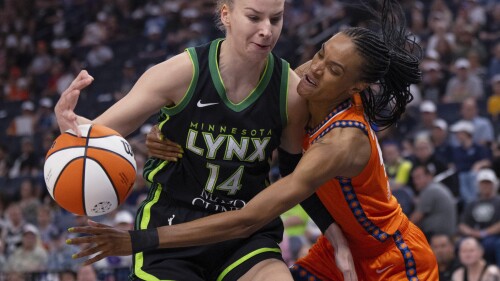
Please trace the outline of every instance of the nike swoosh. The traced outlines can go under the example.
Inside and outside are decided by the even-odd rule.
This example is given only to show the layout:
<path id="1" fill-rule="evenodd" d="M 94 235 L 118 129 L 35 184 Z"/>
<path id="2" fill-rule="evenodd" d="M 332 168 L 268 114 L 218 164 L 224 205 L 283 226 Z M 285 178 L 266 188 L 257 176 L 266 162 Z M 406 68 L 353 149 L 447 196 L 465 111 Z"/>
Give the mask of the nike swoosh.
<path id="1" fill-rule="evenodd" d="M 219 104 L 217 103 L 202 103 L 200 99 L 197 104 L 197 107 L 201 107 L 200 108 L 209 106 Z"/>
<path id="2" fill-rule="evenodd" d="M 376 269 L 376 273 L 379 274 L 383 273 L 385 271 L 390 268 L 394 266 L 394 264 L 390 264 L 392 265 L 387 266 L 384 268 L 380 269 Z"/>

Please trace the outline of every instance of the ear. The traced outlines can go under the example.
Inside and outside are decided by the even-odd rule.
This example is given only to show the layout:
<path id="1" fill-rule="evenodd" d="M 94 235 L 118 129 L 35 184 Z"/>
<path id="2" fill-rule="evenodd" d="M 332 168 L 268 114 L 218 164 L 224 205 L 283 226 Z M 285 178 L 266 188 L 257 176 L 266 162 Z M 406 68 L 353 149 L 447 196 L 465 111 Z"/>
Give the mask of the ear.
<path id="1" fill-rule="evenodd" d="M 363 82 L 358 82 L 354 84 L 352 88 L 351 86 L 350 93 L 352 95 L 356 93 L 360 93 L 361 92 L 369 86 L 369 83 Z"/>
<path id="2" fill-rule="evenodd" d="M 230 22 L 229 18 L 229 14 L 230 12 L 229 7 L 225 4 L 224 4 L 221 9 L 221 22 L 226 26 L 228 26 Z"/>

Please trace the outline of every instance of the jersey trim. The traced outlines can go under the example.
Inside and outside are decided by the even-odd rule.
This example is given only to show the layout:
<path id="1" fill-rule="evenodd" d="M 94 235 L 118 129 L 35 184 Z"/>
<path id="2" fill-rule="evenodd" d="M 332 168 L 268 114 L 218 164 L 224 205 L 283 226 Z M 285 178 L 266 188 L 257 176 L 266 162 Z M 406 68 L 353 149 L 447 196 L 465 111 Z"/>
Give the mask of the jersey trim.
<path id="1" fill-rule="evenodd" d="M 274 56 L 270 53 L 268 57 L 264 71 L 257 85 L 244 100 L 236 104 L 230 101 L 227 97 L 226 90 L 222 78 L 220 74 L 218 62 L 218 51 L 220 44 L 224 39 L 216 39 L 211 43 L 209 53 L 209 68 L 213 83 L 221 99 L 228 108 L 236 112 L 240 112 L 248 107 L 260 97 L 266 88 L 271 78 L 273 72 L 274 66 Z"/>
<path id="2" fill-rule="evenodd" d="M 413 281 L 418 281 L 419 279 L 417 273 L 416 267 L 416 263 L 412 253 L 407 244 L 404 240 L 399 230 L 398 229 L 393 236 L 394 241 L 397 247 L 400 251 L 403 257 L 405 265 L 406 273 L 408 280 Z"/>
<path id="3" fill-rule="evenodd" d="M 288 121 L 288 96 L 289 90 L 288 92 L 289 84 L 289 72 L 290 68 L 288 62 L 282 59 L 281 58 L 282 64 L 281 78 L 280 91 L 280 109 L 282 125 L 283 128 L 287 125 Z"/>
<path id="4" fill-rule="evenodd" d="M 233 263 L 229 266 L 218 276 L 217 281 L 222 281 L 229 272 L 244 262 L 257 255 L 266 252 L 274 252 L 281 253 L 281 250 L 278 248 L 262 248 L 251 252 L 247 254 Z"/>
<path id="5" fill-rule="evenodd" d="M 333 129 L 338 128 L 357 128 L 361 130 L 364 134 L 368 136 L 368 132 L 366 126 L 361 122 L 353 120 L 341 120 L 335 122 L 331 124 L 318 135 L 313 139 L 312 143 L 316 142 Z"/>
<path id="6" fill-rule="evenodd" d="M 197 56 L 195 49 L 192 47 L 186 49 L 193 66 L 193 73 L 189 87 L 181 101 L 177 104 L 171 107 L 164 107 L 160 110 L 168 116 L 172 116 L 177 114 L 183 110 L 187 105 L 191 99 L 195 91 L 199 76 L 199 64 Z"/>
<path id="7" fill-rule="evenodd" d="M 153 193 L 150 193 L 153 195 L 151 199 L 147 200 L 148 202 L 143 205 L 144 207 L 139 210 L 141 210 L 137 217 L 136 222 L 136 229 L 147 229 L 149 222 L 151 218 L 151 209 L 153 205 L 157 203 L 160 197 L 161 192 L 162 188 L 160 184 L 157 184 L 156 187 L 151 188 Z M 134 254 L 134 259 L 133 274 L 140 278 L 144 280 L 161 281 L 158 278 L 142 270 L 144 259 L 143 252 L 138 253 Z"/>
<path id="8" fill-rule="evenodd" d="M 312 136 L 318 132 L 328 121 L 332 119 L 338 114 L 343 111 L 347 109 L 351 106 L 351 104 L 350 100 L 348 100 L 343 102 L 328 115 L 319 125 L 312 129 L 308 129 L 307 131 L 308 135 Z"/>
<path id="9" fill-rule="evenodd" d="M 344 198 L 356 220 L 363 229 L 378 241 L 383 242 L 387 240 L 390 236 L 389 234 L 383 231 L 370 220 L 367 216 L 361 205 L 360 201 L 358 199 L 350 178 L 340 177 L 336 177 L 341 187 Z"/>

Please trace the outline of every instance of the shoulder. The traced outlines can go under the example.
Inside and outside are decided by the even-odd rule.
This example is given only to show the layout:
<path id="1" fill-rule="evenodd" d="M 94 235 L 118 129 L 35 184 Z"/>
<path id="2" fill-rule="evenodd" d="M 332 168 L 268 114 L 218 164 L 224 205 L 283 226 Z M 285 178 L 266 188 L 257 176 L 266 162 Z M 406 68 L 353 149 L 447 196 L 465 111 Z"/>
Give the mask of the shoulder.
<path id="1" fill-rule="evenodd" d="M 453 273 L 452 276 L 452 280 L 455 281 L 462 281 L 463 279 L 464 272 L 464 268 L 462 267 L 457 268 Z"/>

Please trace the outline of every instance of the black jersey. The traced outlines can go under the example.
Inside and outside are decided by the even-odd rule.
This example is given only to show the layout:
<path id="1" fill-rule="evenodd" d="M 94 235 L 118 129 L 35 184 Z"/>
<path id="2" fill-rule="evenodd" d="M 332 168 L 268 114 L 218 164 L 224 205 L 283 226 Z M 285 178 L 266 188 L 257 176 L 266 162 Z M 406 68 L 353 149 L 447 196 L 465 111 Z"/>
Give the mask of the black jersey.
<path id="1" fill-rule="evenodd" d="M 184 150 L 184 155 L 177 163 L 150 158 L 144 167 L 144 176 L 148 181 L 161 184 L 168 197 L 179 203 L 184 203 L 209 212 L 218 212 L 242 208 L 247 202 L 268 185 L 269 162 L 273 150 L 278 147 L 284 126 L 287 120 L 287 103 L 289 64 L 271 53 L 268 57 L 265 69 L 256 88 L 240 103 L 234 104 L 227 98 L 224 85 L 218 67 L 218 54 L 222 39 L 218 39 L 204 45 L 186 50 L 192 61 L 194 73 L 188 90 L 181 102 L 174 106 L 162 108 L 158 123 L 165 137 L 180 144 Z"/>

